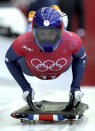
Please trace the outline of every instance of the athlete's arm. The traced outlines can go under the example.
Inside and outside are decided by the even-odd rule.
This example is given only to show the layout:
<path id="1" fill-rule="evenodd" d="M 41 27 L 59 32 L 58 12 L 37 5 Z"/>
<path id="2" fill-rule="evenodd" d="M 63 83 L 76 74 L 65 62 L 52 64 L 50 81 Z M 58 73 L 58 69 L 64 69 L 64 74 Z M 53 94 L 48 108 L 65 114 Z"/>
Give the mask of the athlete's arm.
<path id="1" fill-rule="evenodd" d="M 77 90 L 80 90 L 80 85 L 83 75 L 85 69 L 86 57 L 87 59 L 86 54 L 84 50 L 83 45 L 82 45 L 78 52 L 72 55 L 73 56 L 72 67 L 73 78 L 71 86 L 71 92 L 73 92 Z"/>
<path id="2" fill-rule="evenodd" d="M 5 57 L 5 62 L 8 68 L 8 69 L 14 78 L 20 86 L 22 88 L 23 92 L 26 91 L 32 92 L 32 90 L 29 83 L 27 81 L 24 76 L 20 66 L 17 61 L 23 57 L 18 55 L 17 55 L 14 50 L 12 46 L 8 49 L 8 50 Z"/>

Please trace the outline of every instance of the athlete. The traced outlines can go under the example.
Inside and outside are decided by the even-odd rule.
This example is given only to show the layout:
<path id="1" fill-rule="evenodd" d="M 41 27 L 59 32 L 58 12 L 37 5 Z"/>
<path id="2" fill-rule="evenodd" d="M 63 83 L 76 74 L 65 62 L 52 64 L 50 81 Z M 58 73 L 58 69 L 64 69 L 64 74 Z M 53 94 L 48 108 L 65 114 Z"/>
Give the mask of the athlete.
<path id="1" fill-rule="evenodd" d="M 58 5 L 53 5 L 49 7 L 53 8 L 59 12 L 62 18 L 63 22 L 63 29 L 66 30 L 68 23 L 68 15 L 67 17 L 66 13 L 62 12 L 61 11 Z M 30 11 L 28 15 L 28 25 L 26 31 L 27 32 L 31 31 L 32 29 L 32 24 L 33 18 L 36 12 L 37 11 Z"/>
<path id="2" fill-rule="evenodd" d="M 23 92 L 23 98 L 27 101 L 32 101 L 34 96 L 34 92 L 33 89 L 29 83 L 24 76 L 24 73 L 30 76 L 35 76 L 40 79 L 45 80 L 50 80 L 54 79 L 58 77 L 63 73 L 68 70 L 71 65 L 72 65 L 73 80 L 72 81 L 70 89 L 70 98 L 68 104 L 64 110 L 66 111 L 71 110 L 78 105 L 81 101 L 83 94 L 81 91 L 80 86 L 84 71 L 85 67 L 86 59 L 86 54 L 83 47 L 82 42 L 82 41 L 78 35 L 72 32 L 67 31 L 63 29 L 63 23 L 62 18 L 59 12 L 54 9 L 50 7 L 44 7 L 37 11 L 34 16 L 32 25 L 33 27 L 32 31 L 27 32 L 23 34 L 18 37 L 14 41 L 11 46 L 6 53 L 5 62 L 10 72 L 21 88 L 22 88 Z"/>

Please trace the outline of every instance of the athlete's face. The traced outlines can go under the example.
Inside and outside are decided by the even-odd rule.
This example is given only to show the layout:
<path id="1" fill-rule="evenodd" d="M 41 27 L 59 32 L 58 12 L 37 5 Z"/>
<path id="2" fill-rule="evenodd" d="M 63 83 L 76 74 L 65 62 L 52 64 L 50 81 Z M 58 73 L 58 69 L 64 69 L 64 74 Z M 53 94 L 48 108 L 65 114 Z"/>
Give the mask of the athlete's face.
<path id="1" fill-rule="evenodd" d="M 56 38 L 57 37 L 57 33 L 56 30 L 48 29 L 40 29 L 39 34 L 38 32 L 39 38 L 43 41 L 49 41 L 53 42 Z"/>
<path id="2" fill-rule="evenodd" d="M 52 42 L 50 43 L 54 44 L 59 40 L 61 36 L 62 28 L 58 27 L 56 28 L 35 28 L 33 29 L 35 37 L 39 42 L 41 44 L 45 42 Z"/>

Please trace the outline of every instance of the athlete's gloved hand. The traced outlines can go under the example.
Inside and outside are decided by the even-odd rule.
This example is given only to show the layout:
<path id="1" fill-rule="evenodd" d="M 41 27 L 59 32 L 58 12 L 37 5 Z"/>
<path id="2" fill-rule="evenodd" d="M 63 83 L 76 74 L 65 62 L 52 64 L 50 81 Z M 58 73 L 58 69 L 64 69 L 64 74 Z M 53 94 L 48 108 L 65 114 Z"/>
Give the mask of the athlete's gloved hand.
<path id="1" fill-rule="evenodd" d="M 35 105 L 32 100 L 34 100 L 34 97 L 35 93 L 33 89 L 32 90 L 31 92 L 27 91 L 26 90 L 23 94 L 23 98 L 28 104 L 31 109 L 31 110 L 35 111 L 39 111 L 39 108 L 36 106 Z"/>
<path id="2" fill-rule="evenodd" d="M 25 101 L 27 102 L 27 101 L 30 95 L 30 99 L 31 101 L 35 99 L 34 98 L 35 93 L 33 89 L 32 88 L 32 92 L 26 91 L 24 92 L 22 96 Z"/>

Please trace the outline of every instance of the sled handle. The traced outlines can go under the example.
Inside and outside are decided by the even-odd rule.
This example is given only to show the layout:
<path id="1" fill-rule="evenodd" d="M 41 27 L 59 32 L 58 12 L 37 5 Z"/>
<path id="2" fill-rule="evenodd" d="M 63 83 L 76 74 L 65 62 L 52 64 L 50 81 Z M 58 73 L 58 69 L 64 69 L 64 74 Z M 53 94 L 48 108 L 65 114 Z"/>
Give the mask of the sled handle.
<path id="1" fill-rule="evenodd" d="M 27 97 L 27 102 L 30 108 L 34 111 L 40 111 L 40 109 L 36 106 L 34 104 L 32 100 L 31 99 L 31 95 L 30 93 Z"/>

